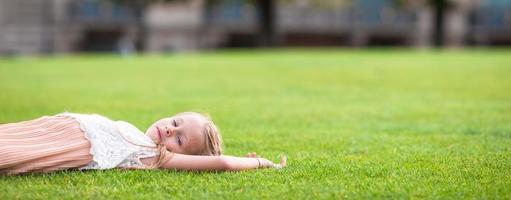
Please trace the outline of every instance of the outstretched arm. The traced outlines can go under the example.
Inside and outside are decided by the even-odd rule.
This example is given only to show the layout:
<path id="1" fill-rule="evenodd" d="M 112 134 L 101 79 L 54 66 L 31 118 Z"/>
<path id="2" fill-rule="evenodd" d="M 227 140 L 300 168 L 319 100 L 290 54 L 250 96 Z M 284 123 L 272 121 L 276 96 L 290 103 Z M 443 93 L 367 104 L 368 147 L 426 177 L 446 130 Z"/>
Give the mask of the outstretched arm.
<path id="1" fill-rule="evenodd" d="M 276 164 L 266 159 L 257 157 L 249 154 L 248 157 L 220 156 L 208 156 L 188 155 L 175 153 L 172 158 L 163 164 L 162 168 L 169 169 L 189 170 L 196 171 L 237 171 L 250 169 L 263 168 L 267 168 L 271 167 L 280 168 L 286 166 L 286 158 L 282 156 L 280 164 Z"/>

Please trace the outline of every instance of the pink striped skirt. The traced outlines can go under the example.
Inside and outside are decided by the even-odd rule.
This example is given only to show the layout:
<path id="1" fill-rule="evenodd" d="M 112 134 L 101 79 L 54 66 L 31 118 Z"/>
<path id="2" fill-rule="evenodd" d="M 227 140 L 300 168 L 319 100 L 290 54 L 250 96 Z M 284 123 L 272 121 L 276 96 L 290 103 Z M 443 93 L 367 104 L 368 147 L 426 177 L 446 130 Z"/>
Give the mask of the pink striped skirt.
<path id="1" fill-rule="evenodd" d="M 31 172 L 49 172 L 58 170 L 71 169 L 87 165 L 92 159 L 90 152 L 91 145 L 89 141 L 85 138 L 85 134 L 76 120 L 67 116 L 44 116 L 37 119 L 15 123 L 3 124 L 0 125 L 0 174 L 15 174 Z"/>

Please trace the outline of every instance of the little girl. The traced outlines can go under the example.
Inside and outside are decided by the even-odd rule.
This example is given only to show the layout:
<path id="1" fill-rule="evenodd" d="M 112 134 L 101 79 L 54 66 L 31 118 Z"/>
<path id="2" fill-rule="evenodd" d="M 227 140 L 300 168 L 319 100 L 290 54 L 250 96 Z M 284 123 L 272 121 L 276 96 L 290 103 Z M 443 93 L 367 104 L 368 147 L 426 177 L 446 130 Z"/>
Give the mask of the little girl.
<path id="1" fill-rule="evenodd" d="M 69 169 L 110 169 L 115 168 L 138 169 L 170 169 L 204 171 L 231 171 L 260 168 L 280 168 L 286 166 L 286 158 L 282 156 L 280 164 L 276 164 L 266 159 L 258 157 L 256 153 L 249 153 L 246 157 L 222 156 L 222 146 L 220 133 L 214 123 L 207 117 L 201 114 L 193 112 L 180 113 L 169 118 L 160 119 L 149 127 L 145 134 L 132 125 L 124 121 L 114 121 L 98 114 L 79 114 L 66 112 L 52 116 L 45 116 L 32 120 L 0 125 L 0 174 L 17 174 L 31 172 L 48 172 Z"/>

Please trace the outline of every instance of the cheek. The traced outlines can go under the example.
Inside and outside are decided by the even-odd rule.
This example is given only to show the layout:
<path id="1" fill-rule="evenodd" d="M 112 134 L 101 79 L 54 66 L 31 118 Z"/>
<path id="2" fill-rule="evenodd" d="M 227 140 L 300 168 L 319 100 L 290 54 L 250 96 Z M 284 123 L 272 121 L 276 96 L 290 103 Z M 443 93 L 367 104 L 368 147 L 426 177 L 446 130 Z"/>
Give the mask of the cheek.
<path id="1" fill-rule="evenodd" d="M 162 120 L 160 122 L 159 120 L 156 124 L 155 122 L 155 126 L 157 126 L 162 127 L 162 128 L 166 126 L 167 122 L 166 124 L 166 121 Z"/>
<path id="2" fill-rule="evenodd" d="M 165 146 L 166 146 L 168 150 L 174 150 L 174 147 L 171 141 L 170 142 L 170 138 L 167 138 L 165 142 Z"/>
<path id="3" fill-rule="evenodd" d="M 171 151 L 175 153 L 181 153 L 176 142 L 173 141 L 173 138 L 167 138 L 167 142 L 166 140 L 165 145 L 167 149 L 167 150 Z"/>

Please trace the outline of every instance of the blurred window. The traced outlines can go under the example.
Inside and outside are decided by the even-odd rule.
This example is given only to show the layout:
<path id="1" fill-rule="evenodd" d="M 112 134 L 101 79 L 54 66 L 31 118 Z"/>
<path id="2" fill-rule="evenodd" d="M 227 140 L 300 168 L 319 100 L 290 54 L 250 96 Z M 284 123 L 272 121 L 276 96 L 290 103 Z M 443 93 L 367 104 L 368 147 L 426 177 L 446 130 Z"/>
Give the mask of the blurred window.
<path id="1" fill-rule="evenodd" d="M 476 9 L 475 13 L 476 13 L 475 25 L 480 28 L 487 29 L 503 29 L 511 27 L 511 0 L 487 0 L 482 3 L 480 8 Z"/>
<path id="2" fill-rule="evenodd" d="M 106 22 L 132 22 L 138 20 L 138 13 L 137 8 L 124 5 L 95 0 L 81 0 L 79 1 L 74 1 L 70 10 L 70 15 L 74 21 L 83 21 Z"/>

